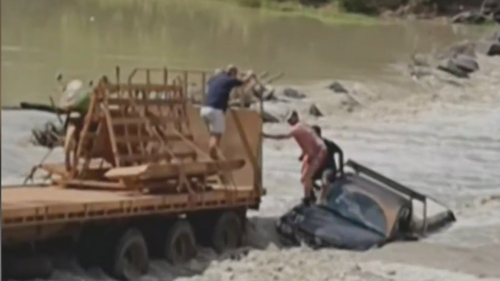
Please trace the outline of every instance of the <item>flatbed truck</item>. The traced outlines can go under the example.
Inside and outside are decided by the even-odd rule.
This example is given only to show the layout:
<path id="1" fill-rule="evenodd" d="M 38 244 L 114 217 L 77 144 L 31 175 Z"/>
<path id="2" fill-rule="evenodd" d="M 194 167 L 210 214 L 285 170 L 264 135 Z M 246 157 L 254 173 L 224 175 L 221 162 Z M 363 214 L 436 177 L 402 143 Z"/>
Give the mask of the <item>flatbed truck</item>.
<path id="1" fill-rule="evenodd" d="M 220 253 L 240 246 L 243 240 L 247 209 L 258 209 L 264 192 L 262 185 L 262 119 L 259 113 L 248 109 L 231 109 L 226 115 L 226 131 L 221 142 L 221 160 L 208 159 L 208 132 L 197 108 L 185 98 L 182 84 L 169 83 L 167 78 L 160 84 L 151 85 L 149 81 L 138 84 L 129 79 L 127 83 L 120 83 L 118 73 L 116 83 L 112 83 L 105 77 L 99 81 L 92 96 L 90 108 L 72 138 L 72 146 L 66 149 L 65 163 L 52 163 L 39 165 L 50 177 L 48 184 L 2 186 L 2 276 L 20 279 L 49 276 L 52 270 L 50 263 L 39 261 L 36 257 L 56 249 L 63 249 L 75 254 L 83 267 L 100 266 L 111 276 L 124 280 L 135 280 L 148 271 L 149 258 L 163 258 L 174 264 L 183 264 L 195 256 L 198 244 L 211 247 Z M 37 265 L 29 269 L 30 259 Z"/>

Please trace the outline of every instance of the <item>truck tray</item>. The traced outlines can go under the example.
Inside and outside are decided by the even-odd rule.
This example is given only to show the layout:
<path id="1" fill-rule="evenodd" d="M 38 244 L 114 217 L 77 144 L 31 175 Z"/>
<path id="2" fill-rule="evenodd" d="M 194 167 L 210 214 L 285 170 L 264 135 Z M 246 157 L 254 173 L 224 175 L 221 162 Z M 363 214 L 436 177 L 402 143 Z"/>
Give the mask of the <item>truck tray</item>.
<path id="1" fill-rule="evenodd" d="M 91 219 L 95 220 L 163 213 L 179 213 L 213 208 L 219 205 L 249 206 L 258 202 L 259 198 L 251 186 L 247 187 L 238 186 L 238 189 L 228 190 L 215 186 L 213 190 L 204 192 L 195 196 L 187 194 L 149 195 L 123 191 L 118 191 L 63 189 L 57 186 L 25 186 L 13 187 L 3 186 L 2 191 L 2 229 L 57 223 L 80 222 Z"/>

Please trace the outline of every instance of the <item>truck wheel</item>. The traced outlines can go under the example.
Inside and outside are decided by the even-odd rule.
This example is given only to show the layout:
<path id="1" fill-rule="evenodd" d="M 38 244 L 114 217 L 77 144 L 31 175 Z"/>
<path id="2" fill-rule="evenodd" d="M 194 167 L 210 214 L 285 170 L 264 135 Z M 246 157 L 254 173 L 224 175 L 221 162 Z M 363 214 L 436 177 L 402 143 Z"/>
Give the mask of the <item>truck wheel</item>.
<path id="1" fill-rule="evenodd" d="M 83 230 L 79 239 L 76 246 L 76 251 L 79 263 L 84 269 L 87 269 L 94 266 L 101 266 L 104 262 L 103 258 L 106 253 L 106 247 L 109 243 L 106 239 L 104 233 L 92 228 L 88 228 Z"/>
<path id="2" fill-rule="evenodd" d="M 170 262 L 175 265 L 183 264 L 187 262 L 196 256 L 197 252 L 195 238 L 193 229 L 190 224 L 187 220 L 178 220 L 171 226 L 167 234 L 165 239 L 164 250 L 166 259 Z"/>
<path id="3" fill-rule="evenodd" d="M 232 212 L 225 212 L 219 216 L 214 227 L 211 239 L 211 243 L 213 247 L 218 253 L 222 253 L 228 250 L 238 248 L 241 244 L 243 232 L 243 224 L 240 218 L 236 213 Z"/>
<path id="4" fill-rule="evenodd" d="M 27 257 L 14 257 L 4 256 L 2 263 L 2 279 L 4 280 L 8 279 L 25 280 L 36 279 L 38 278 L 47 279 L 51 276 L 53 271 L 53 267 L 51 261 L 46 257 L 38 255 L 34 255 Z"/>
<path id="5" fill-rule="evenodd" d="M 121 236 L 110 254 L 112 254 L 110 264 L 109 273 L 115 277 L 124 280 L 136 280 L 148 272 L 149 264 L 147 245 L 141 232 L 136 229 L 129 229 Z"/>

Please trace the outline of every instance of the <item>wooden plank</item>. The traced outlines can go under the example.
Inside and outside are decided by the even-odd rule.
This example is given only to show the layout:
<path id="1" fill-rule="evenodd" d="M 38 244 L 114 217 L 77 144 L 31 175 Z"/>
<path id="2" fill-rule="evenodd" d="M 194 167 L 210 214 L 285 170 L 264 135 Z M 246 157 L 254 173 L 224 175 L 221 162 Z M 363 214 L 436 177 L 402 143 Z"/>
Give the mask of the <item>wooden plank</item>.
<path id="1" fill-rule="evenodd" d="M 48 163 L 46 164 L 42 164 L 39 168 L 49 173 L 65 177 L 68 176 L 65 165 L 64 163 Z M 101 164 L 102 159 L 98 158 L 96 159 L 92 159 L 89 166 L 87 168 L 88 170 L 95 171 L 104 171 L 108 170 L 113 167 L 109 164 L 110 163 L 105 162 Z M 77 168 L 81 168 L 81 163 Z"/>
<path id="2" fill-rule="evenodd" d="M 173 118 L 170 116 L 162 118 L 154 118 L 148 117 L 144 119 L 141 117 L 137 116 L 133 116 L 131 117 L 113 117 L 112 122 L 113 126 L 128 125 L 144 125 L 149 124 L 154 126 L 163 125 L 168 124 L 166 123 L 185 122 L 180 118 Z"/>
<path id="3" fill-rule="evenodd" d="M 255 176 L 259 190 L 258 189 L 259 194 L 259 196 L 262 190 L 261 181 L 262 179 L 261 170 L 256 160 L 257 157 L 252 153 L 250 143 L 249 145 L 248 139 L 242 125 L 240 120 L 235 111 L 231 110 L 230 111 L 232 116 L 239 134 L 241 140 L 244 146 L 244 147 L 255 173 Z"/>
<path id="4" fill-rule="evenodd" d="M 111 169 L 104 176 L 110 179 L 118 179 L 126 177 L 137 177 L 141 174 L 145 172 L 147 170 L 148 166 L 147 164 L 144 165 L 128 167 L 123 167 Z"/>
<path id="5" fill-rule="evenodd" d="M 198 154 L 194 151 L 185 151 L 179 152 L 175 151 L 171 153 L 168 152 L 158 153 L 151 155 L 144 154 L 124 155 L 120 155 L 119 157 L 120 161 L 128 161 L 132 162 L 137 161 L 142 161 L 140 160 L 147 162 L 152 161 L 156 161 L 161 159 L 174 158 L 193 158 Z"/>
<path id="6" fill-rule="evenodd" d="M 68 172 L 66 171 L 65 164 L 61 163 L 51 163 L 49 164 L 43 164 L 39 167 L 43 170 L 50 174 L 53 174 L 58 175 L 64 177 L 68 176 Z"/>
<path id="7" fill-rule="evenodd" d="M 158 141 L 158 137 L 154 136 L 151 136 L 146 135 L 142 136 L 119 136 L 115 137 L 116 141 L 119 143 L 128 143 L 149 142 L 153 142 Z M 167 135 L 161 138 L 162 140 L 171 141 L 179 141 L 184 140 L 180 136 L 172 134 Z M 184 134 L 185 138 L 192 140 L 194 136 L 190 135 L 185 135 Z"/>
<path id="8" fill-rule="evenodd" d="M 147 124 L 158 125 L 162 123 L 165 123 L 166 120 L 158 120 L 146 119 L 138 116 L 136 117 L 116 117 L 112 118 L 112 122 L 111 122 L 113 126 L 122 125 L 138 125 Z"/>
<path id="9" fill-rule="evenodd" d="M 247 206 L 258 202 L 258 198 L 252 195 L 250 190 L 235 190 L 229 191 L 215 190 L 205 192 L 193 198 L 197 204 L 189 204 L 190 198 L 189 194 L 165 195 L 138 195 L 132 198 L 126 192 L 112 191 L 80 191 L 82 196 L 78 202 L 71 203 L 72 207 L 66 208 L 61 204 L 57 202 L 48 202 L 36 208 L 17 208 L 9 212 L 2 203 L 2 230 L 9 230 L 21 227 L 36 226 L 41 226 L 51 224 L 61 224 L 86 221 L 94 221 L 113 218 L 132 217 L 141 215 L 175 213 L 190 211 L 201 211 L 226 207 Z M 92 199 L 92 194 L 97 192 L 102 193 L 108 199 L 97 201 Z M 232 205 L 225 200 L 228 192 L 234 193 L 236 200 Z M 72 196 L 75 190 L 59 189 L 61 194 L 67 196 Z M 71 212 L 79 212 L 83 206 L 85 208 L 84 217 L 76 216 L 71 216 Z M 33 190 L 34 193 L 43 192 L 50 192 L 54 191 L 49 188 L 48 190 Z M 33 220 L 25 221 L 26 216 L 34 216 L 38 216 Z M 55 216 L 59 211 L 61 216 Z M 57 208 L 51 209 L 56 204 Z M 48 214 L 53 215 L 48 218 Z M 91 213 L 96 211 L 100 213 Z"/>
<path id="10" fill-rule="evenodd" d="M 160 178 L 165 179 L 178 177 L 181 170 L 188 176 L 208 176 L 216 174 L 224 170 L 233 170 L 240 169 L 245 165 L 245 160 L 241 159 L 234 160 L 214 161 L 209 160 L 187 163 L 154 164 L 147 164 L 138 166 L 122 168 L 115 168 L 108 171 L 104 176 L 110 179 L 138 178 L 143 179 L 149 179 Z"/>
<path id="11" fill-rule="evenodd" d="M 176 85 L 154 84 L 141 84 L 135 83 L 131 84 L 127 83 L 122 83 L 118 84 L 108 84 L 106 85 L 106 89 L 111 92 L 124 91 L 135 91 L 158 92 L 168 92 L 176 90 L 180 88 L 182 86 Z"/>
<path id="12" fill-rule="evenodd" d="M 166 97 L 167 98 L 152 98 L 154 99 L 148 98 L 144 99 L 138 98 L 135 99 L 135 103 L 139 106 L 145 106 L 158 105 L 162 106 L 176 104 L 182 104 L 187 103 L 187 99 L 174 98 L 170 98 Z M 123 97 L 125 98 L 108 98 L 108 101 L 109 105 L 116 105 L 120 106 L 127 105 L 133 105 L 128 97 Z"/>
<path id="13" fill-rule="evenodd" d="M 98 188 L 101 189 L 124 189 L 125 187 L 123 184 L 114 182 L 110 182 L 91 180 L 66 180 L 62 182 L 67 186 L 78 187 Z"/>

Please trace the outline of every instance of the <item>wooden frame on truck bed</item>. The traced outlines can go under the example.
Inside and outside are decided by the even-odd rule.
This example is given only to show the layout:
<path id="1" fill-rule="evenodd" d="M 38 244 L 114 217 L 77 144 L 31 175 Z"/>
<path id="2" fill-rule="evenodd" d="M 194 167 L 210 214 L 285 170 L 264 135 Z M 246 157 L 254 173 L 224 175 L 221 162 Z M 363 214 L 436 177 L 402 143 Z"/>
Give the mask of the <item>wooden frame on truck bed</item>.
<path id="1" fill-rule="evenodd" d="M 221 163 L 208 159 L 208 131 L 199 114 L 199 108 L 182 97 L 183 88 L 172 84 L 165 80 L 162 85 L 158 84 L 153 85 L 150 81 L 140 84 L 142 91 L 163 91 L 168 101 L 168 91 L 173 90 L 179 93 L 171 98 L 184 100 L 175 107 L 183 113 L 176 118 L 185 118 L 188 130 L 179 131 L 176 127 L 166 130 L 168 134 L 159 136 L 160 140 L 168 143 L 168 149 L 174 153 L 189 150 L 194 154 L 187 160 L 169 162 L 173 158 L 165 158 L 165 163 L 141 161 L 115 162 L 116 148 L 112 149 L 114 154 L 104 157 L 104 153 L 110 153 L 110 142 L 116 144 L 118 137 L 123 141 L 122 149 L 130 150 L 131 140 L 135 136 L 117 136 L 110 133 L 110 118 L 106 117 L 109 99 L 110 90 L 120 94 L 124 87 L 129 96 L 122 96 L 115 106 L 125 106 L 135 109 L 137 120 L 142 119 L 139 123 L 149 125 L 151 120 L 158 118 L 160 125 L 174 117 L 167 115 L 149 115 L 146 107 L 139 109 L 135 101 L 127 102 L 127 98 L 139 93 L 129 91 L 135 84 L 123 87 L 118 78 L 115 85 L 106 80 L 101 80 L 97 86 L 93 100 L 94 106 L 99 102 L 99 109 L 104 115 L 87 115 L 86 123 L 105 118 L 108 126 L 104 131 L 94 132 L 94 137 L 107 136 L 98 140 L 93 145 L 96 149 L 82 162 L 85 145 L 77 143 L 74 150 L 76 158 L 73 162 L 78 168 L 82 164 L 90 173 L 80 174 L 64 170 L 64 164 L 45 164 L 46 170 L 55 175 L 52 185 L 46 186 L 2 187 L 2 242 L 16 241 L 20 242 L 45 238 L 57 233 L 48 234 L 43 232 L 43 227 L 49 227 L 88 223 L 93 221 L 142 216 L 189 213 L 210 210 L 240 208 L 258 208 L 263 194 L 262 181 L 262 118 L 258 112 L 247 109 L 230 109 L 226 117 L 226 131 L 221 140 L 220 149 L 225 158 Z M 184 177 L 175 177 L 177 173 L 182 173 L 185 178 L 202 172 L 206 178 L 201 181 L 201 189 L 167 189 L 168 184 Z M 155 139 L 154 135 L 140 135 L 137 131 L 136 138 L 143 142 L 148 142 Z M 216 178 L 224 174 L 231 179 L 227 182 L 213 183 L 212 177 Z M 38 229 L 28 235 L 19 235 L 20 231 L 34 227 Z M 110 160 L 94 167 L 92 160 L 99 160 L 105 158 Z M 198 182 L 195 176 L 189 179 L 189 185 Z M 122 110 L 122 114 L 130 114 L 131 111 Z M 133 72 L 149 71 L 141 69 Z M 226 175 L 229 168 L 230 176 Z M 177 137 L 172 141 L 172 135 Z"/>

